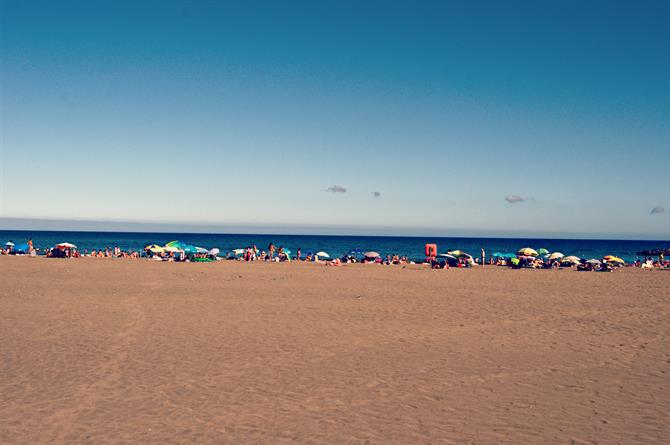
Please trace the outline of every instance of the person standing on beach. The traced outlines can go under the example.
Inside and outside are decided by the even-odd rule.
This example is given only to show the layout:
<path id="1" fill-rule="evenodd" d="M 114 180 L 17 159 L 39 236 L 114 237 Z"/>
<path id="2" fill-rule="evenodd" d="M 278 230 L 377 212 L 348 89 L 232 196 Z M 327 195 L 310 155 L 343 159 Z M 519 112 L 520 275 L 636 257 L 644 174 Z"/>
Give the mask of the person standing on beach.
<path id="1" fill-rule="evenodd" d="M 299 261 L 300 261 L 301 255 L 301 249 L 299 246 L 297 249 L 297 253 L 296 260 Z"/>
<path id="2" fill-rule="evenodd" d="M 273 259 L 275 250 L 275 247 L 273 243 L 270 243 L 268 247 L 268 248 L 270 259 L 271 260 Z"/>
<path id="3" fill-rule="evenodd" d="M 481 264 L 483 267 L 486 263 L 485 258 L 485 251 L 482 247 L 481 252 Z"/>

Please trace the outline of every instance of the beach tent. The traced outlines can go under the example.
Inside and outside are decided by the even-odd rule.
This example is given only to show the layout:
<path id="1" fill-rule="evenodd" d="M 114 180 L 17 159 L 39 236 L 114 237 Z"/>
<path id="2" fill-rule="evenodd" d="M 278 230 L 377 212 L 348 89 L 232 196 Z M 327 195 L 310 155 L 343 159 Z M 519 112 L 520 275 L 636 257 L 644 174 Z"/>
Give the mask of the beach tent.
<path id="1" fill-rule="evenodd" d="M 21 243 L 23 244 L 15 244 L 11 252 L 15 254 L 19 254 L 23 253 L 24 254 L 29 253 L 29 245 L 25 243 Z"/>
<path id="2" fill-rule="evenodd" d="M 320 251 L 316 253 L 315 256 L 319 257 L 330 258 L 329 254 L 323 251 Z"/>
<path id="3" fill-rule="evenodd" d="M 373 251 L 369 251 L 362 254 L 367 258 L 376 258 L 380 256 L 381 255 L 377 252 Z"/>
<path id="4" fill-rule="evenodd" d="M 458 260 L 455 256 L 448 254 L 438 254 L 436 258 L 439 260 L 440 259 L 444 260 L 451 266 L 455 266 L 458 264 Z"/>
<path id="5" fill-rule="evenodd" d="M 525 247 L 523 248 L 522 248 L 517 251 L 517 255 L 528 256 L 538 256 L 538 252 L 535 250 L 529 247 Z"/>
<path id="6" fill-rule="evenodd" d="M 560 252 L 552 252 L 548 257 L 548 259 L 553 260 L 560 259 L 564 257 L 564 256 L 565 255 Z"/>

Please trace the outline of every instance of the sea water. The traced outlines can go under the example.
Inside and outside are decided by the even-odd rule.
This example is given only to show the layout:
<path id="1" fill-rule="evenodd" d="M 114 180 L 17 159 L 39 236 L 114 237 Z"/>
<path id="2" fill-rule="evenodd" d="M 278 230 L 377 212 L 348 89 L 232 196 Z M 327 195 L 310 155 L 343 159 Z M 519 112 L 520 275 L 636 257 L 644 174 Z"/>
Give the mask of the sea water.
<path id="1" fill-rule="evenodd" d="M 351 236 L 240 234 L 153 233 L 123 232 L 50 231 L 0 231 L 0 243 L 4 245 L 8 240 L 18 244 L 32 239 L 35 247 L 43 250 L 63 241 L 77 245 L 80 251 L 118 247 L 125 251 L 137 251 L 151 244 L 163 245 L 171 241 L 176 240 L 208 249 L 218 247 L 223 255 L 230 250 L 254 245 L 265 251 L 270 243 L 290 250 L 294 256 L 300 247 L 303 257 L 310 252 L 326 251 L 332 259 L 341 256 L 352 250 L 375 251 L 384 256 L 391 254 L 405 255 L 413 259 L 423 259 L 425 243 L 436 243 L 441 254 L 450 250 L 459 249 L 478 257 L 484 249 L 488 258 L 493 252 L 512 253 L 523 247 L 544 248 L 552 252 L 559 251 L 566 255 L 575 255 L 581 258 L 601 258 L 605 255 L 616 255 L 627 261 L 633 261 L 640 257 L 636 252 L 653 249 L 670 247 L 670 241 L 664 240 L 651 241 L 615 240 L 482 238 L 450 237 Z"/>

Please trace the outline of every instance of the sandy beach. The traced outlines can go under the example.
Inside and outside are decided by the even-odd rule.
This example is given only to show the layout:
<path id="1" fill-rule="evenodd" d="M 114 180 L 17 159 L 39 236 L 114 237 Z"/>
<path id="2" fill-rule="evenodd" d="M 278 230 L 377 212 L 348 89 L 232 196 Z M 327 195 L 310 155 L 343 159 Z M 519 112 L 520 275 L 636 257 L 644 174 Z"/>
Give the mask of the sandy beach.
<path id="1" fill-rule="evenodd" d="M 0 257 L 0 442 L 4 444 L 69 443 L 371 443 L 575 444 L 662 443 L 670 442 L 670 272 L 624 269 L 611 273 L 580 273 L 568 270 L 514 270 L 492 267 L 468 270 L 430 270 L 420 266 L 347 265 L 339 268 L 308 264 L 248 264 L 226 261 L 209 264 L 183 264 L 111 259 L 52 260 L 41 258 Z"/>

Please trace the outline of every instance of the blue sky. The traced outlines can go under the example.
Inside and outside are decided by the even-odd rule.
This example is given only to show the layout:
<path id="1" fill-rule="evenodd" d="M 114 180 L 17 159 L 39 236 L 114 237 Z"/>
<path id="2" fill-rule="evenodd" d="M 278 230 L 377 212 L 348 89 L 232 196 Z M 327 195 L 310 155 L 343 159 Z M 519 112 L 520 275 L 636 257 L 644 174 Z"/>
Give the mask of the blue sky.
<path id="1" fill-rule="evenodd" d="M 529 2 L 244 2 L 244 6 L 219 2 L 0 2 L 0 218 L 72 219 L 244 226 L 338 228 L 347 233 L 385 228 L 409 235 L 417 233 L 488 235 L 513 231 L 561 235 L 595 234 L 669 239 L 670 233 L 670 2 Z M 347 192 L 328 192 L 337 185 Z"/>

